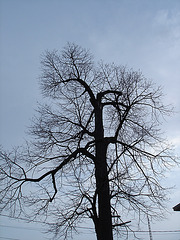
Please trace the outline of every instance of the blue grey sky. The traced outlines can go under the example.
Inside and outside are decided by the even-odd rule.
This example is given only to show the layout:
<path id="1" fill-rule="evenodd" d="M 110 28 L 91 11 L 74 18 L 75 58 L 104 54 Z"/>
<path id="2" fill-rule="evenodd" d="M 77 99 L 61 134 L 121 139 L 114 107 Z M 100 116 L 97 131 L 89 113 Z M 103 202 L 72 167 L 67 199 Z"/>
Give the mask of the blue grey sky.
<path id="1" fill-rule="evenodd" d="M 40 56 L 45 50 L 62 49 L 68 41 L 73 42 L 89 49 L 97 60 L 101 59 L 107 62 L 113 62 L 131 67 L 136 70 L 140 69 L 146 77 L 163 86 L 165 95 L 164 99 L 165 103 L 172 103 L 177 113 L 167 120 L 162 127 L 166 135 L 175 146 L 177 153 L 180 153 L 180 96 L 179 92 L 180 86 L 180 0 L 85 0 L 15 0 L 0 0 L 0 143 L 7 149 L 23 143 L 26 136 L 26 127 L 30 125 L 38 101 L 42 101 L 38 85 L 38 78 L 40 74 Z M 168 207 L 171 214 L 167 214 L 167 219 L 160 223 L 152 224 L 152 230 L 180 230 L 180 214 L 171 210 L 173 206 L 180 202 L 180 169 L 174 169 L 166 178 L 165 184 L 175 185 L 176 189 L 171 192 Z M 21 221 L 11 221 L 1 216 L 0 221 L 0 237 L 24 240 L 34 239 L 42 240 L 46 238 L 40 233 L 41 225 L 36 223 L 32 228 L 38 227 L 38 230 L 23 229 L 21 225 L 30 229 L 31 225 L 23 225 Z M 180 240 L 180 233 L 153 233 L 153 240 Z M 91 240 L 95 238 L 88 230 L 86 235 L 81 235 L 72 239 L 84 239 Z M 141 235 L 142 239 L 148 239 L 147 233 Z M 21 229 L 1 226 L 2 225 L 21 227 Z"/>

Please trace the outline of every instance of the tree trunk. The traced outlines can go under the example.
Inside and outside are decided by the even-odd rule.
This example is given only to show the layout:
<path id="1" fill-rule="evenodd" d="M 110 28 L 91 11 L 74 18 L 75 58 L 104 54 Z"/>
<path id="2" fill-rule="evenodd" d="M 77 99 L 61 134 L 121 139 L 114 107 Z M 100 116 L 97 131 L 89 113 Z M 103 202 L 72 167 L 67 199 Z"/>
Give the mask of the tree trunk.
<path id="1" fill-rule="evenodd" d="M 97 238 L 99 240 L 111 240 L 113 239 L 112 232 L 112 226 L 111 209 L 110 202 L 109 185 L 107 169 L 106 158 L 106 152 L 107 148 L 103 143 L 99 143 L 98 145 L 97 143 L 97 151 L 96 174 L 95 172 L 96 178 L 96 182 L 98 198 L 98 217 Z"/>
<path id="2" fill-rule="evenodd" d="M 100 240 L 113 240 L 112 227 L 111 207 L 110 202 L 109 182 L 108 178 L 107 163 L 106 159 L 107 149 L 108 145 L 105 143 L 104 138 L 103 120 L 102 117 L 102 108 L 100 104 L 97 105 L 99 105 L 95 112 L 95 121 L 96 143 L 96 155 L 95 170 L 96 184 L 98 199 L 98 223 L 96 229 L 97 239 Z"/>

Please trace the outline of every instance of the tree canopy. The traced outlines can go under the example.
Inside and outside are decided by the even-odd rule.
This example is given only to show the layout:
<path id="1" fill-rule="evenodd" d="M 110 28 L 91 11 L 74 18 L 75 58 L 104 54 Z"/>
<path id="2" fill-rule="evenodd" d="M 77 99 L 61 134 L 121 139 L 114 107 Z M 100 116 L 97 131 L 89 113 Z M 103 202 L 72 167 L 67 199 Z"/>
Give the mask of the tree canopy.
<path id="1" fill-rule="evenodd" d="M 1 150 L 0 156 L 1 202 L 1 211 L 9 211 L 11 215 L 18 217 L 22 214 L 31 219 L 38 218 L 47 223 L 51 222 L 50 227 L 56 236 L 66 237 L 81 224 L 83 220 L 88 218 L 93 221 L 98 239 L 113 239 L 113 233 L 121 234 L 121 226 L 131 229 L 128 224 L 132 219 L 131 212 L 137 212 L 139 219 L 148 213 L 151 217 L 157 217 L 163 208 L 166 197 L 166 189 L 159 183 L 164 173 L 175 161 L 170 147 L 161 134 L 161 120 L 173 111 L 162 103 L 162 89 L 144 77 L 141 71 L 135 71 L 126 67 L 113 64 L 106 64 L 102 62 L 95 64 L 89 51 L 75 44 L 68 44 L 62 51 L 46 51 L 42 57 L 42 74 L 40 80 L 40 85 L 43 96 L 47 99 L 45 103 L 38 106 L 37 113 L 29 130 L 32 139 L 23 146 L 10 151 Z"/>

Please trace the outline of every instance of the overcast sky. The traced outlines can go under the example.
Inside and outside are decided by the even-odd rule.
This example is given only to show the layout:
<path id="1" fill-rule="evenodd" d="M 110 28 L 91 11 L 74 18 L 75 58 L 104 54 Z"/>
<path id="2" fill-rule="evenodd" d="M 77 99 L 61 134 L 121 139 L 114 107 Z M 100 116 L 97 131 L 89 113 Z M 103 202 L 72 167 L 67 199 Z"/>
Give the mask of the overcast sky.
<path id="1" fill-rule="evenodd" d="M 180 35 L 180 0 L 58 0 L 0 0 L 0 143 L 7 149 L 23 143 L 26 136 L 26 127 L 31 124 L 31 119 L 35 112 L 37 101 L 41 101 L 40 92 L 38 86 L 38 78 L 40 74 L 40 56 L 45 50 L 62 49 L 68 41 L 89 49 L 94 54 L 95 60 L 101 60 L 126 65 L 136 70 L 140 69 L 146 77 L 163 86 L 165 95 L 164 102 L 173 104 L 177 113 L 167 120 L 162 127 L 166 132 L 165 134 L 176 147 L 176 152 L 180 154 Z M 29 240 L 33 238 L 39 240 L 45 239 L 45 236 L 40 233 L 41 225 L 22 225 L 22 222 L 10 221 L 5 217 L 0 218 L 0 228 L 0 238 L 7 239 Z M 180 202 L 180 169 L 175 169 L 167 175 L 166 183 L 177 187 L 170 195 L 169 211 L 173 213 L 167 216 L 167 219 L 160 223 L 152 224 L 152 230 L 180 230 L 180 213 L 171 211 L 173 206 Z M 153 240 L 180 240 L 180 232 L 178 233 L 153 233 Z M 93 240 L 95 236 L 84 230 L 87 234 L 85 240 Z M 140 234 L 144 240 L 149 238 L 147 234 Z M 84 234 L 73 239 L 84 239 Z M 35 232 L 34 227 L 39 227 Z M 25 227 L 33 229 L 25 229 Z"/>

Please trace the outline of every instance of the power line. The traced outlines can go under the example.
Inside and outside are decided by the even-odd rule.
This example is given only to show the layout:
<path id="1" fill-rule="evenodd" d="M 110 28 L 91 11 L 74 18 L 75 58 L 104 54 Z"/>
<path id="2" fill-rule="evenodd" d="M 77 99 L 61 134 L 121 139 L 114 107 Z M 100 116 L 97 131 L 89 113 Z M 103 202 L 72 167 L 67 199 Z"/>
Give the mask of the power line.
<path id="1" fill-rule="evenodd" d="M 14 219 L 26 221 L 31 223 L 31 222 L 35 223 L 48 224 L 50 225 L 54 223 L 46 223 L 41 221 L 35 220 L 31 220 L 31 221 L 27 219 L 23 218 L 21 218 L 11 217 L 7 215 L 1 214 L 0 216 L 1 216 Z M 152 233 L 178 233 L 180 232 L 180 228 L 179 230 L 151 230 Z M 16 228 L 31 230 L 39 230 L 36 228 L 32 228 L 22 227 L 14 226 L 4 225 L 0 225 L 1 226 L 3 227 Z M 147 230 L 132 230 L 132 232 L 137 233 L 149 233 L 149 231 Z M 94 228 L 92 227 L 77 226 L 77 228 L 85 229 L 90 230 L 88 229 L 94 230 Z M 122 232 L 126 232 L 127 231 L 122 229 Z"/>
<path id="2" fill-rule="evenodd" d="M 10 238 L 4 237 L 0 237 L 0 239 L 15 240 L 19 240 L 21 239 Z"/>
<path id="3" fill-rule="evenodd" d="M 29 230 L 41 230 L 40 228 L 36 228 L 22 227 L 22 226 L 20 227 L 16 226 L 4 225 L 0 225 L 0 227 L 16 228 Z M 156 233 L 179 233 L 180 231 L 180 230 L 151 230 L 151 232 Z M 138 231 L 134 231 L 132 232 L 141 233 L 147 233 L 150 232 L 146 230 L 142 231 L 144 230 L 140 231 L 142 230 L 136 230 Z M 93 230 L 95 228 L 91 227 L 88 227 L 80 226 L 76 228 L 89 229 Z M 123 230 L 121 231 L 127 231 L 125 230 L 121 229 Z"/>
<path id="4" fill-rule="evenodd" d="M 0 224 L 0 227 L 14 228 L 18 229 L 33 230 L 37 230 L 38 231 L 42 229 L 38 228 L 34 228 L 30 227 L 32 228 L 26 227 L 21 227 L 23 226 L 20 227 L 16 226 L 4 225 Z M 91 229 L 94 230 L 94 228 L 88 227 L 87 227 L 80 226 L 76 228 L 89 229 L 87 230 Z"/>
<path id="5" fill-rule="evenodd" d="M 180 232 L 180 230 L 151 230 L 151 232 L 158 233 L 162 233 L 160 232 L 164 233 L 167 233 Z M 137 231 L 132 231 L 135 232 L 146 233 L 150 231 L 143 231 L 139 230 Z"/>
<path id="6" fill-rule="evenodd" d="M 45 224 L 52 225 L 55 223 L 46 223 L 41 221 L 35 220 L 31 220 L 24 218 L 22 218 L 18 217 L 18 218 L 6 215 L 2 214 L 0 216 L 1 216 L 14 219 L 21 220 L 31 223 L 36 223 Z M 94 230 L 94 228 L 90 227 L 86 227 L 80 226 L 76 228 L 89 229 Z"/>
<path id="7" fill-rule="evenodd" d="M 40 227 L 39 229 L 37 228 L 21 227 L 23 226 L 20 227 L 16 226 L 2 225 L 0 223 L 0 227 L 14 228 L 19 229 L 32 230 L 37 230 L 37 231 L 41 230 Z"/>
<path id="8" fill-rule="evenodd" d="M 26 218 L 17 217 L 7 216 L 9 215 L 0 214 L 0 216 L 1 216 L 14 219 L 18 220 L 22 220 L 27 222 L 31 222 L 45 224 L 47 223 L 41 221 L 35 220 L 30 220 Z"/>

